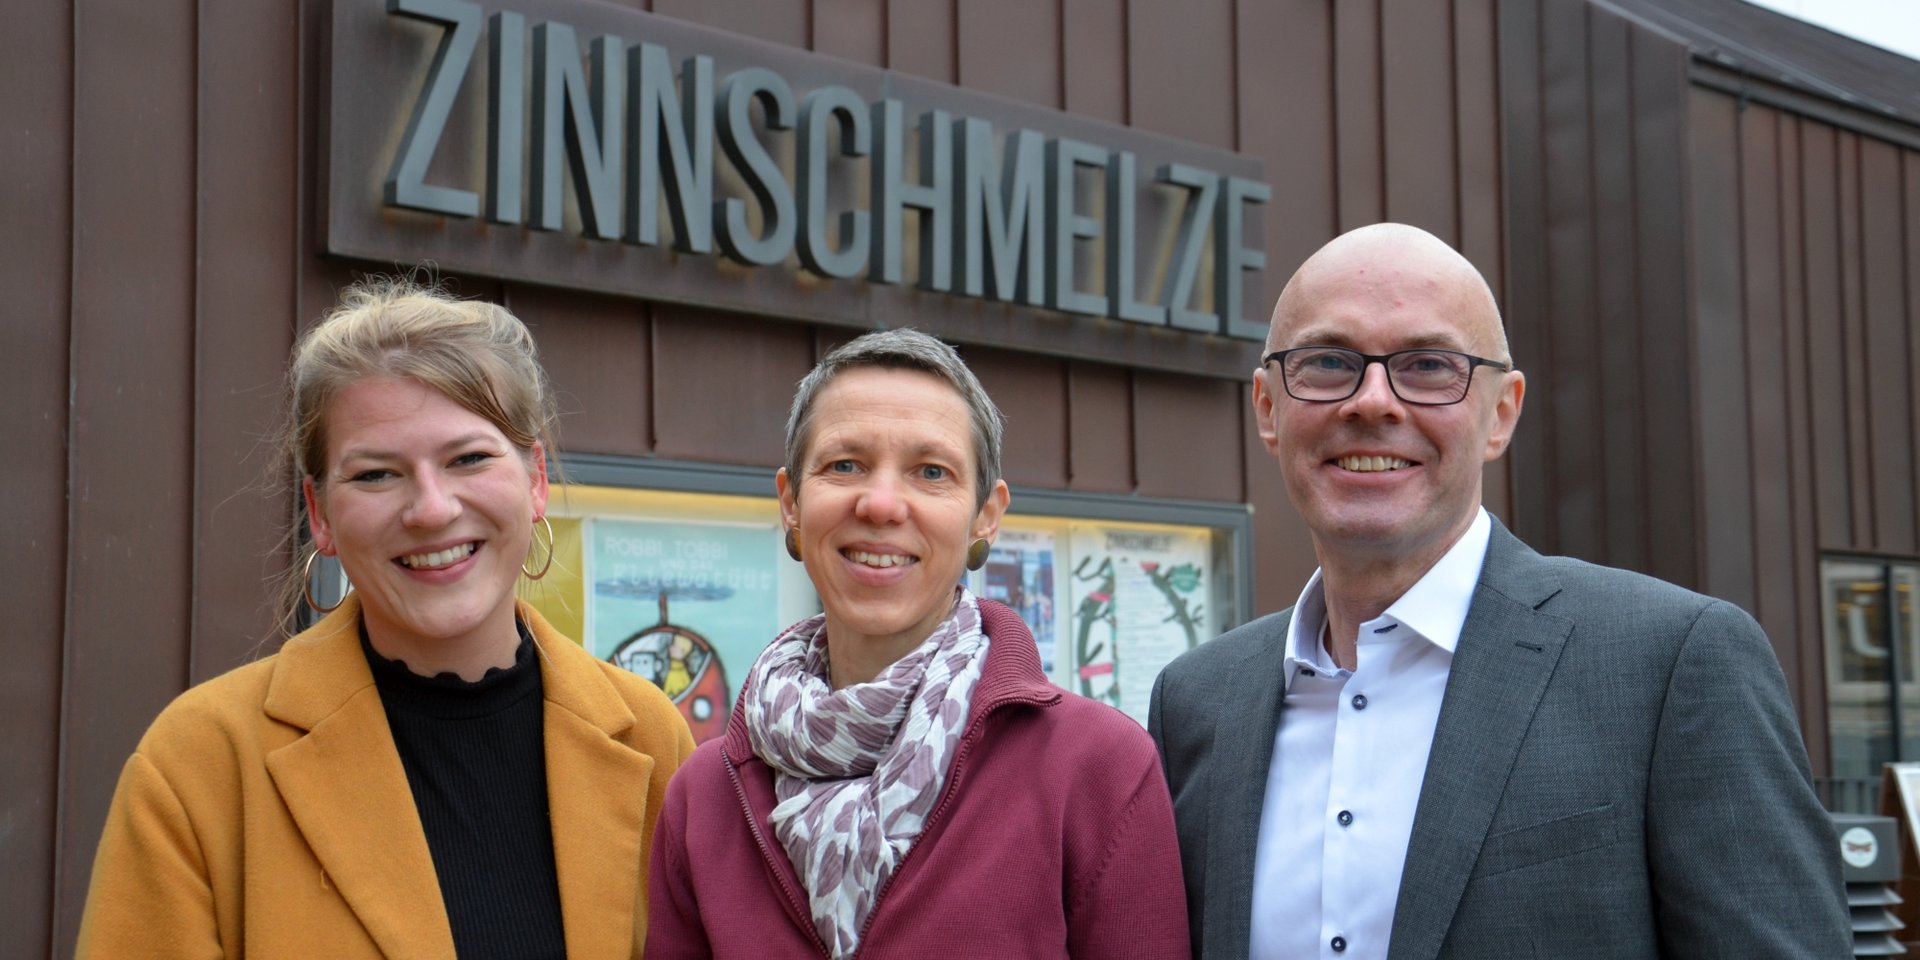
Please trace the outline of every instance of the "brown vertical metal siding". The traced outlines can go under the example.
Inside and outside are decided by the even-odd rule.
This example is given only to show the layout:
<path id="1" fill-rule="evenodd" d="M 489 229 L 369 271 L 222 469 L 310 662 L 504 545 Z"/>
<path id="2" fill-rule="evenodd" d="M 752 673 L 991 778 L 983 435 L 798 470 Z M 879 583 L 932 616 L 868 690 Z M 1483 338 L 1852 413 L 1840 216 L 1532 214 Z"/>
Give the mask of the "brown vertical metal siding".
<path id="1" fill-rule="evenodd" d="M 297 45 L 298 25 L 294 7 L 222 0 L 202 4 L 195 48 L 199 69 L 194 202 L 197 206 L 194 327 L 194 579 L 189 676 L 195 683 L 246 662 L 272 630 L 273 613 L 262 588 L 283 573 L 282 532 L 294 508 L 291 492 L 256 496 L 252 486 L 277 466 L 271 441 L 282 403 L 278 374 L 293 342 L 297 273 L 293 247 L 298 223 L 298 192 L 286 187 L 298 164 L 297 59 L 286 54 Z"/>
<path id="2" fill-rule="evenodd" d="M 1062 74 L 1061 12 L 1058 5 L 1018 0 L 970 0 L 958 20 L 958 86 L 1059 108 L 1063 105 Z"/>
<path id="3" fill-rule="evenodd" d="M 1114 123 L 1126 123 L 1128 114 L 1126 75 L 1127 24 L 1125 0 L 1062 0 L 1060 11 L 1061 28 L 1062 110 Z"/>
<path id="4" fill-rule="evenodd" d="M 74 930 L 95 840 L 123 762 L 141 733 L 137 718 L 153 716 L 192 679 L 193 545 L 195 311 L 197 54 L 194 4 L 180 0 L 158 2 L 79 6 L 74 20 L 73 234 L 67 524 L 68 562 L 62 691 L 53 917 L 56 931 Z M 137 61 L 142 70 L 115 69 Z"/>
<path id="5" fill-rule="evenodd" d="M 269 580 L 287 564 L 279 537 L 295 506 L 289 492 L 259 492 L 287 347 L 364 266 L 316 256 L 318 96 L 325 3 L 165 2 L 84 7 L 29 4 L 5 39 L 8 130 L 25 130 L 0 153 L 0 220 L 33 226 L 0 257 L 19 320 L 6 328 L 8 409 L 16 411 L 9 482 L 26 500 L 9 518 L 5 606 L 15 619 L 2 695 L 7 777 L 1 785 L 0 926 L 20 953 L 64 956 L 71 948 L 99 826 L 121 765 L 150 718 L 184 687 L 272 647 Z M 1321 2 L 1079 0 L 960 9 L 950 0 L 719 4 L 656 0 L 655 11 L 1260 156 L 1275 194 L 1260 220 L 1268 260 L 1265 289 L 1247 291 L 1251 310 L 1265 309 L 1297 262 L 1338 230 L 1389 215 L 1415 222 L 1460 245 L 1500 288 L 1519 283 L 1506 243 L 1496 0 Z M 793 382 L 847 332 L 453 276 L 456 292 L 505 302 L 533 324 L 562 400 L 561 443 L 569 450 L 774 467 Z M 1250 504 L 1255 510 L 1255 611 L 1288 605 L 1313 565 L 1309 545 L 1251 422 L 1245 382 L 1145 373 L 1088 362 L 970 348 L 968 352 L 1009 411 L 1008 476 L 1030 486 Z M 1496 464 L 1488 486 L 1497 512 L 1520 487 Z"/>
<path id="6" fill-rule="evenodd" d="M 1337 223 L 1341 232 L 1384 219 L 1385 213 L 1383 184 L 1385 159 L 1383 155 L 1380 0 L 1360 0 L 1334 5 L 1331 61 L 1333 82 L 1333 138 L 1336 154 Z"/>
<path id="7" fill-rule="evenodd" d="M 1902 149 L 1886 142 L 1862 138 L 1860 160 L 1863 200 L 1861 212 L 1861 272 L 1869 453 L 1867 458 L 1873 507 L 1873 549 L 1909 555 L 1916 551 L 1915 527 L 1916 489 L 1909 388 L 1916 372 L 1908 360 L 1908 336 L 1914 324 L 1906 296 L 1904 243 L 1910 242 L 1903 221 Z"/>
<path id="8" fill-rule="evenodd" d="M 1784 666 L 1794 664 L 1797 654 L 1799 594 L 1794 549 L 1791 475 L 1793 464 L 1789 419 L 1785 317 L 1784 267 L 1786 236 L 1779 145 L 1790 119 L 1775 113 L 1754 111 L 1742 118 L 1740 126 L 1740 176 L 1742 219 L 1742 292 L 1746 321 L 1745 356 L 1749 388 L 1746 427 L 1750 443 L 1752 471 L 1752 543 L 1754 574 L 1754 615 L 1766 627 Z M 1787 677 L 1796 701 L 1804 699 L 1808 678 L 1789 668 Z"/>
<path id="9" fill-rule="evenodd" d="M 556 387 L 560 413 L 557 442 L 565 449 L 629 456 L 646 456 L 652 452 L 654 429 L 651 305 L 613 297 L 515 284 L 507 286 L 502 303 L 529 325 L 538 344 L 545 368 Z"/>
<path id="10" fill-rule="evenodd" d="M 1379 113 L 1384 161 L 1384 219 L 1417 224 L 1458 246 L 1458 153 L 1455 148 L 1457 120 L 1454 83 L 1453 12 L 1448 4 L 1422 0 L 1381 0 L 1379 15 L 1381 87 Z"/>
<path id="11" fill-rule="evenodd" d="M 1782 321 L 1780 347 L 1783 384 L 1779 407 L 1785 415 L 1774 427 L 1785 434 L 1783 464 L 1790 537 L 1778 556 L 1763 559 L 1772 569 L 1761 576 L 1763 598 L 1776 589 L 1773 580 L 1784 571 L 1791 585 L 1791 614 L 1774 607 L 1766 612 L 1771 637 L 1779 638 L 1776 628 L 1795 640 L 1794 658 L 1782 660 L 1804 718 L 1825 716 L 1824 655 L 1822 644 L 1810 640 L 1820 635 L 1821 612 L 1815 585 L 1819 574 L 1815 532 L 1814 461 L 1810 397 L 1813 392 L 1808 373 L 1806 253 L 1811 239 L 1807 233 L 1801 137 L 1804 125 L 1799 117 L 1783 116 L 1776 148 L 1779 178 L 1776 188 L 1780 206 L 1780 258 L 1777 268 Z M 1810 755 L 1816 768 L 1827 769 L 1828 738 L 1811 736 Z M 1777 485 L 1783 481 L 1777 474 L 1768 485 Z"/>
<path id="12" fill-rule="evenodd" d="M 1640 441 L 1643 382 L 1637 318 L 1638 275 L 1632 270 L 1616 267 L 1593 273 L 1593 311 L 1598 321 L 1591 344 L 1595 358 L 1598 448 L 1604 451 L 1597 503 L 1600 512 L 1599 537 L 1613 563 L 1645 570 L 1651 551 L 1645 516 L 1644 458 Z M 1631 196 L 1636 192 L 1633 141 L 1632 33 L 1622 21 L 1596 17 L 1589 40 L 1591 136 L 1596 147 L 1591 162 L 1595 196 Z M 1611 261 L 1613 252 L 1634 250 L 1636 212 L 1630 204 L 1605 203 L 1594 206 L 1591 235 L 1597 263 Z"/>
<path id="13" fill-rule="evenodd" d="M 1507 1 L 1500 5 L 1508 313 L 1515 356 L 1535 376 L 1513 461 L 1515 527 L 1540 548 L 1643 570 L 1739 603 L 1762 620 L 1786 669 L 1806 730 L 1825 729 L 1817 562 L 1821 551 L 1862 550 L 1910 554 L 1920 546 L 1917 451 L 1915 262 L 1920 262 L 1915 151 L 1814 119 L 1691 84 L 1686 44 L 1601 6 L 1577 0 Z M 1824 736 L 1808 743 L 1816 768 L 1826 765 Z"/>
<path id="14" fill-rule="evenodd" d="M 1514 527 L 1541 549 L 1639 569 L 1683 583 L 1697 583 L 1694 436 L 1686 416 L 1694 396 L 1687 266 L 1686 49 L 1577 0 L 1538 3 L 1509 1 L 1500 5 L 1506 198 L 1506 317 L 1515 360 L 1532 380 L 1511 460 Z"/>
<path id="15" fill-rule="evenodd" d="M 1642 29 L 1632 32 L 1632 148 L 1634 152 L 1633 195 L 1604 198 L 1632 209 L 1636 228 L 1631 251 L 1609 251 L 1599 270 L 1631 270 L 1638 282 L 1637 308 L 1632 315 L 1608 318 L 1616 328 L 1637 330 L 1638 348 L 1622 342 L 1615 349 L 1637 351 L 1640 379 L 1641 410 L 1638 444 L 1645 470 L 1640 482 L 1648 573 L 1677 583 L 1693 584 L 1697 575 L 1697 526 L 1693 495 L 1696 474 L 1693 453 L 1695 434 L 1691 420 L 1675 413 L 1690 407 L 1692 354 L 1685 320 L 1687 308 L 1684 123 L 1687 59 L 1683 49 Z"/>
<path id="16" fill-rule="evenodd" d="M 1690 249 L 1693 298 L 1692 323 L 1696 356 L 1694 416 L 1701 425 L 1695 450 L 1703 548 L 1700 590 L 1755 610 L 1752 569 L 1752 478 L 1747 416 L 1751 407 L 1745 357 L 1746 318 L 1741 299 L 1741 219 L 1739 119 L 1732 99 L 1697 87 L 1691 92 L 1692 228 Z"/>
<path id="17" fill-rule="evenodd" d="M 884 15 L 887 44 L 887 54 L 884 66 L 894 70 L 942 82 L 953 83 L 957 80 L 955 63 L 957 0 L 887 0 Z M 686 17 L 697 21 L 697 14 Z"/>
<path id="18" fill-rule="evenodd" d="M 1862 197 L 1860 179 L 1860 135 L 1843 130 L 1837 136 L 1838 249 L 1840 342 L 1844 347 L 1841 382 L 1845 384 L 1845 421 L 1848 511 L 1851 532 L 1843 542 L 1860 547 L 1875 542 L 1869 439 L 1869 399 L 1865 351 L 1860 230 Z"/>
<path id="19" fill-rule="evenodd" d="M 966 348 L 964 358 L 1007 419 L 1003 441 L 1003 475 L 1009 484 L 1062 489 L 1068 486 L 1070 438 L 1067 424 L 1071 402 L 1067 384 L 1067 360 L 984 348 Z"/>
<path id="20" fill-rule="evenodd" d="M 8 224 L 0 266 L 0 288 L 7 291 L 6 319 L 0 322 L 0 354 L 8 367 L 0 382 L 0 408 L 9 412 L 5 487 L 16 501 L 0 518 L 0 539 L 7 543 L 5 576 L 0 576 L 0 608 L 7 612 L 8 629 L 0 633 L 0 732 L 0 813 L 8 824 L 0 843 L 0 921 L 9 942 L 41 954 L 52 940 L 61 757 L 59 743 L 68 569 L 67 448 L 72 301 L 73 11 L 70 3 L 47 2 L 9 11 L 9 29 L 0 36 L 0 88 L 8 92 L 0 111 L 8 132 L 0 157 L 0 224 Z"/>
<path id="21" fill-rule="evenodd" d="M 1723 170 L 1696 152 L 1691 191 L 1734 206 L 1695 218 L 1695 319 L 1701 340 L 1699 422 L 1702 435 L 1702 505 L 1707 533 L 1702 575 L 1709 591 L 1746 604 L 1768 629 L 1797 696 L 1816 767 L 1824 765 L 1825 698 L 1817 564 L 1822 551 L 1877 551 L 1911 555 L 1916 550 L 1914 404 L 1913 332 L 1920 318 L 1908 289 L 1920 222 L 1907 202 L 1916 152 L 1818 121 L 1704 90 L 1694 91 L 1689 122 L 1733 138 L 1737 187 L 1723 190 Z M 1739 345 L 1745 359 L 1736 373 L 1711 369 L 1712 344 Z M 1730 217 L 1738 223 L 1738 235 L 1706 234 L 1708 224 Z M 1736 288 L 1716 281 L 1731 271 L 1743 278 Z M 1745 434 L 1745 445 L 1717 439 Z"/>
<path id="22" fill-rule="evenodd" d="M 815 4 L 810 12 L 811 25 L 811 50 L 876 67 L 885 66 L 887 33 L 886 0 L 834 0 L 834 2 Z"/>

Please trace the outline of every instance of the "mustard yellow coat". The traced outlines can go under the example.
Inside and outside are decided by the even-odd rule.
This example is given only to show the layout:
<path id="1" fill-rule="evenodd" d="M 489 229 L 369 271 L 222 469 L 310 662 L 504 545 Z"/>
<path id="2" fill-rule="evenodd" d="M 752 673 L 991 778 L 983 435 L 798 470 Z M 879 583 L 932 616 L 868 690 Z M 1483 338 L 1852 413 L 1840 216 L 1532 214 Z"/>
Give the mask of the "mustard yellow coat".
<path id="1" fill-rule="evenodd" d="M 453 941 L 426 840 L 358 635 L 359 603 L 352 599 L 275 654 L 182 693 L 155 721 L 122 772 L 95 861 L 76 953 L 82 958 L 453 958 Z M 639 956 L 645 940 L 650 842 L 669 776 L 694 749 L 687 726 L 666 697 L 647 681 L 593 657 L 521 603 L 518 616 L 529 626 L 541 654 L 548 795 L 566 946 L 571 960 Z"/>

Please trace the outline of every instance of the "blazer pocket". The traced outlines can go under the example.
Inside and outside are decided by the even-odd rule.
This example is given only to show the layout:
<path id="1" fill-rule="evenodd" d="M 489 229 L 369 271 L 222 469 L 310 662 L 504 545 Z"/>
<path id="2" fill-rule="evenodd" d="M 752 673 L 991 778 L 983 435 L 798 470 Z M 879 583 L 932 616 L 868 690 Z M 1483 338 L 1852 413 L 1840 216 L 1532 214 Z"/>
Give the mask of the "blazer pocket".
<path id="1" fill-rule="evenodd" d="M 1617 840 L 1616 818 L 1613 803 L 1608 803 L 1569 815 L 1489 836 L 1484 845 L 1473 875 L 1477 877 L 1485 877 L 1565 857 L 1612 844 Z"/>

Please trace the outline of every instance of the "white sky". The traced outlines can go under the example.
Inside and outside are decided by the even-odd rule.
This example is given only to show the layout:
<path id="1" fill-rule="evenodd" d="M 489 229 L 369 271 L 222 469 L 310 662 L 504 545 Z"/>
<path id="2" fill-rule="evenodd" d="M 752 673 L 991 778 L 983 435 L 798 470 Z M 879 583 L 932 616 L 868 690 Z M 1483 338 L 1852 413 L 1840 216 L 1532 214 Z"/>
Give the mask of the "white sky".
<path id="1" fill-rule="evenodd" d="M 1753 3 L 1902 54 L 1920 61 L 1920 0 L 1746 0 Z"/>

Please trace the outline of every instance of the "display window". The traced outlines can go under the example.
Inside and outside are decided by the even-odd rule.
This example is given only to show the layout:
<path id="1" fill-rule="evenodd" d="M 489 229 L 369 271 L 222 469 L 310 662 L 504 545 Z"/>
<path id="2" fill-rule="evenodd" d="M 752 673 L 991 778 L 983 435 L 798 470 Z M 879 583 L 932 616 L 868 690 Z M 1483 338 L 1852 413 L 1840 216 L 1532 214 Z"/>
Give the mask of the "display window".
<path id="1" fill-rule="evenodd" d="M 700 742 L 722 734 L 749 665 L 778 631 L 821 610 L 804 567 L 785 556 L 776 498 L 576 484 L 558 485 L 548 507 L 555 534 L 555 564 L 546 579 L 523 587 L 523 594 L 557 629 L 579 641 L 594 655 L 651 680 L 672 698 Z M 975 593 L 1011 605 L 1032 628 L 1046 673 L 1061 687 L 1112 704 L 1144 724 L 1153 681 L 1166 662 L 1222 632 L 1238 605 L 1236 543 L 1245 533 L 1224 527 L 1018 513 L 1018 495 L 985 566 L 966 575 Z"/>
<path id="2" fill-rule="evenodd" d="M 1821 565 L 1829 734 L 1834 778 L 1877 786 L 1883 763 L 1920 760 L 1920 620 L 1914 613 L 1915 588 L 1920 586 L 1920 560 L 1870 557 L 1829 557 Z"/>

